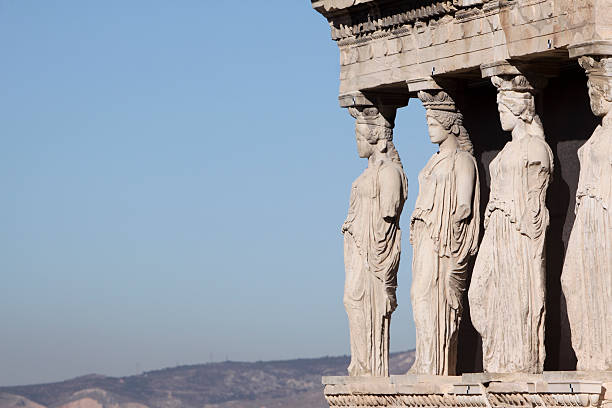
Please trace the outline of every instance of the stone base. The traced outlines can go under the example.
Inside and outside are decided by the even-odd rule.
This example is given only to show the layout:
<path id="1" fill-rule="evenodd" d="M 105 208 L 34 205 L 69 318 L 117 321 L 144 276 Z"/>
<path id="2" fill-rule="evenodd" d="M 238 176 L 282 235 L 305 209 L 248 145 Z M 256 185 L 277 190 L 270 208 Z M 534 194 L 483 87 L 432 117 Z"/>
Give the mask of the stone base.
<path id="1" fill-rule="evenodd" d="M 497 374 L 483 373 L 454 376 L 408 375 L 385 377 L 357 377 L 337 376 L 323 377 L 325 398 L 331 407 L 351 408 L 362 407 L 482 407 L 490 408 L 505 407 L 599 407 L 612 408 L 612 372 L 571 372 L 546 372 L 542 374 Z"/>

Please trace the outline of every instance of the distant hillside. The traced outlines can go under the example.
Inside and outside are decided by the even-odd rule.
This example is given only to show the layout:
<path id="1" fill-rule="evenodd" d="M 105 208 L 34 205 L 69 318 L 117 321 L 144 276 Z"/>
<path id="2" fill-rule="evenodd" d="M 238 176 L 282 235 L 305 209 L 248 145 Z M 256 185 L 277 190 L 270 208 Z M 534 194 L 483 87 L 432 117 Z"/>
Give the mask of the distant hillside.
<path id="1" fill-rule="evenodd" d="M 0 387 L 0 408 L 203 408 L 277 408 L 290 406 L 296 408 L 307 408 L 327 407 L 322 391 L 321 375 L 345 375 L 349 360 L 348 356 L 248 363 L 240 362 L 228 362 L 183 366 L 147 372 L 139 375 L 118 378 L 95 375 L 90 375 L 56 383 L 22 386 Z M 391 354 L 390 365 L 392 374 L 404 374 L 410 367 L 414 359 L 414 351 Z"/>

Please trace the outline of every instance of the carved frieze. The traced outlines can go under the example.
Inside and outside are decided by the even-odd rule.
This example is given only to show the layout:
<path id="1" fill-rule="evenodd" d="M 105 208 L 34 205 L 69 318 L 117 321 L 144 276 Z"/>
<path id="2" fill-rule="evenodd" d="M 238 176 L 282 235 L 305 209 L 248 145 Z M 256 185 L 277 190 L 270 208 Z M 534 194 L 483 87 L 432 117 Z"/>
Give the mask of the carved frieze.
<path id="1" fill-rule="evenodd" d="M 534 58 L 567 58 L 567 50 L 573 56 L 585 55 L 603 47 L 609 50 L 612 46 L 599 44 L 612 36 L 612 26 L 606 18 L 612 11 L 612 2 L 601 0 L 582 0 L 575 2 L 564 0 L 427 0 L 409 1 L 381 0 L 355 1 L 325 0 L 333 6 L 327 8 L 319 6 L 320 0 L 312 4 L 329 20 L 332 37 L 340 48 L 341 80 L 340 89 L 341 93 L 368 89 L 421 77 L 426 74 L 437 76 L 476 70 L 481 65 L 503 60 L 522 60 Z"/>
<path id="2" fill-rule="evenodd" d="M 392 31 L 405 25 L 438 17 L 451 13 L 456 10 L 452 1 L 422 1 L 403 3 L 393 6 L 389 6 L 382 9 L 371 7 L 349 11 L 334 18 L 330 23 L 332 39 L 336 41 L 351 37 L 363 37 L 378 32 Z"/>

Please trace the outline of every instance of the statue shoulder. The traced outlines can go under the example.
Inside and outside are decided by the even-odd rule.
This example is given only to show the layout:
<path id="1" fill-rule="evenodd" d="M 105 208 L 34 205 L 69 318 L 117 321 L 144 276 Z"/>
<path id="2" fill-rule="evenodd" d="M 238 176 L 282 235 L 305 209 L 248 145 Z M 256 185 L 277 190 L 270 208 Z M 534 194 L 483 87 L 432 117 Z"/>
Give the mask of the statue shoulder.
<path id="1" fill-rule="evenodd" d="M 527 153 L 529 162 L 534 164 L 538 163 L 542 166 L 546 168 L 550 168 L 551 164 L 550 162 L 552 158 L 552 151 L 546 141 L 538 137 L 530 137 L 528 145 Z"/>
<path id="2" fill-rule="evenodd" d="M 455 159 L 456 163 L 462 166 L 469 167 L 475 167 L 476 165 L 476 161 L 472 154 L 462 150 L 458 150 Z"/>
<path id="3" fill-rule="evenodd" d="M 382 180 L 386 180 L 390 179 L 395 180 L 400 180 L 406 177 L 403 168 L 398 164 L 394 162 L 385 162 L 381 167 L 379 171 L 379 178 Z"/>
<path id="4" fill-rule="evenodd" d="M 459 173 L 464 174 L 473 174 L 477 172 L 477 166 L 476 161 L 472 154 L 464 151 L 458 151 L 455 158 L 455 167 Z"/>

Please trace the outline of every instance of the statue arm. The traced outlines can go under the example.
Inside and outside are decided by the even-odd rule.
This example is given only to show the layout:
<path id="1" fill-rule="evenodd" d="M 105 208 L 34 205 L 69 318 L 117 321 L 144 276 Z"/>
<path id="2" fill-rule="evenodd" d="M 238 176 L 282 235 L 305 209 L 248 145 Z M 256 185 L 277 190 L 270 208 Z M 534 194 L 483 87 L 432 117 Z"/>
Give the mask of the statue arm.
<path id="1" fill-rule="evenodd" d="M 536 238 L 540 236 L 547 227 L 543 224 L 544 218 L 543 207 L 545 210 L 545 201 L 547 185 L 550 178 L 551 164 L 551 157 L 544 141 L 538 140 L 532 140 L 529 145 L 527 157 L 528 161 L 527 166 L 527 184 L 528 188 L 525 212 L 522 216 L 522 225 L 529 233 L 532 238 Z"/>
<path id="2" fill-rule="evenodd" d="M 380 170 L 379 177 L 379 199 L 381 215 L 386 222 L 391 223 L 395 221 L 401 212 L 403 203 L 402 199 L 403 189 L 401 175 L 398 170 L 392 166 L 386 166 Z M 386 314 L 392 313 L 397 307 L 396 291 L 397 281 L 397 268 L 393 268 L 393 271 L 389 270 L 389 275 L 385 277 L 386 307 Z"/>
<path id="3" fill-rule="evenodd" d="M 530 143 L 528 149 L 528 157 L 529 167 L 535 167 L 544 169 L 549 173 L 551 165 L 549 153 L 545 141 L 534 138 Z"/>
<path id="4" fill-rule="evenodd" d="M 476 171 L 473 160 L 469 157 L 469 153 L 462 153 L 458 155 L 455 166 L 455 173 L 457 201 L 457 206 L 455 210 L 454 218 L 457 223 L 466 219 L 472 214 L 472 206 L 476 175 Z"/>
<path id="5" fill-rule="evenodd" d="M 402 199 L 402 183 L 401 176 L 396 169 L 391 166 L 382 168 L 379 174 L 379 193 L 381 216 L 388 222 L 392 222 L 401 211 Z"/>
<path id="6" fill-rule="evenodd" d="M 463 265 L 458 269 L 465 271 L 468 258 L 472 252 L 473 242 L 478 238 L 474 234 L 467 221 L 474 212 L 473 206 L 474 200 L 474 193 L 477 175 L 474 159 L 468 153 L 462 152 L 456 157 L 454 171 L 456 202 L 456 206 L 452 215 L 454 222 L 450 239 L 450 246 L 457 265 Z M 457 273 L 457 271 L 447 270 L 444 275 L 445 283 L 445 295 L 449 306 L 455 310 L 459 310 L 461 307 L 463 292 L 465 291 L 465 281 L 462 273 Z"/>

